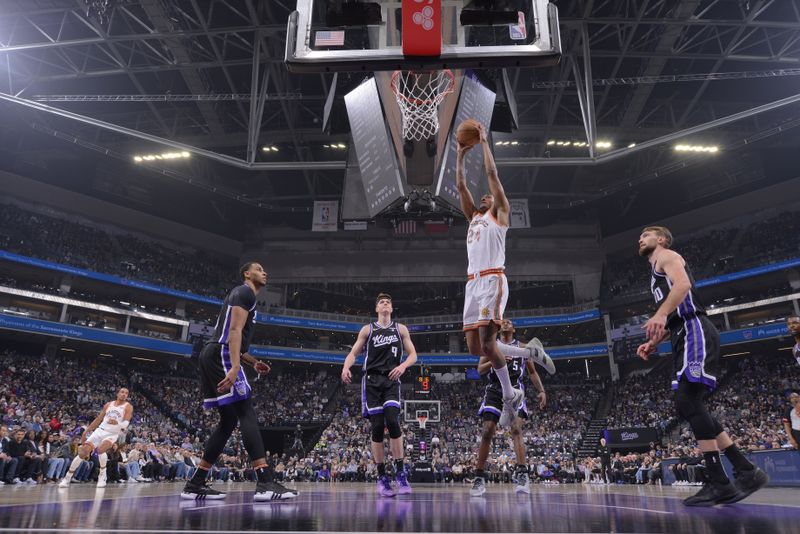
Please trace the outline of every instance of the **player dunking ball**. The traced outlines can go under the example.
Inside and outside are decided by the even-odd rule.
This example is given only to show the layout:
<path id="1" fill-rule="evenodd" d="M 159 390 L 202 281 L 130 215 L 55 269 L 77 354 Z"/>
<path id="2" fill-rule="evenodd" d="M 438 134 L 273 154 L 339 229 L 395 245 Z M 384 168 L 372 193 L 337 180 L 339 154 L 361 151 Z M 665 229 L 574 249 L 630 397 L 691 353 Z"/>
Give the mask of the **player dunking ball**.
<path id="1" fill-rule="evenodd" d="M 477 368 L 481 374 L 488 373 L 488 380 L 483 401 L 477 414 L 483 418 L 483 430 L 478 452 L 475 476 L 470 494 L 476 497 L 482 496 L 486 490 L 486 477 L 485 468 L 502 409 L 502 393 L 497 376 L 488 358 L 482 357 Z M 522 435 L 524 420 L 528 419 L 528 412 L 524 399 L 517 414 L 511 425 L 511 435 L 517 463 L 514 475 L 517 492 L 530 493 L 529 479 L 525 446 Z M 507 364 L 511 381 L 517 384 L 518 388 L 524 391 L 523 378 L 523 371 L 527 370 L 530 379 L 538 393 L 539 408 L 544 409 L 547 399 L 543 384 L 532 361 L 522 358 L 512 358 Z M 502 321 L 500 331 L 500 344 L 519 347 L 520 343 L 514 337 L 515 330 L 512 321 L 507 319 Z M 533 341 L 543 350 L 538 339 L 534 338 Z"/>
<path id="2" fill-rule="evenodd" d="M 676 392 L 676 406 L 678 414 L 689 423 L 705 459 L 707 479 L 699 493 L 684 500 L 686 506 L 709 506 L 738 502 L 764 486 L 769 480 L 767 474 L 747 460 L 720 424 L 707 410 L 703 399 L 707 392 L 716 388 L 720 357 L 719 333 L 707 316 L 696 289 L 690 268 L 682 257 L 671 249 L 673 236 L 667 228 L 659 226 L 645 227 L 639 239 L 639 255 L 648 259 L 651 265 L 650 289 L 658 306 L 656 313 L 644 325 L 648 341 L 638 347 L 637 354 L 645 360 L 656 350 L 659 343 L 671 335 L 675 377 L 671 385 Z M 730 481 L 720 460 L 722 450 L 735 468 L 735 484 Z"/>
<path id="3" fill-rule="evenodd" d="M 358 355 L 365 351 L 362 382 L 362 415 L 370 420 L 371 434 L 371 449 L 378 473 L 378 494 L 384 497 L 393 497 L 395 493 L 385 468 L 384 429 L 389 428 L 390 450 L 395 462 L 395 475 L 398 494 L 410 494 L 412 490 L 408 482 L 403 457 L 404 451 L 402 433 L 399 419 L 401 406 L 400 389 L 401 385 L 400 378 L 408 368 L 415 364 L 417 355 L 406 326 L 392 321 L 392 300 L 390 295 L 381 292 L 376 299 L 377 321 L 362 327 L 355 343 L 345 360 L 341 374 L 342 381 L 348 385 L 352 379 L 350 368 Z M 402 361 L 404 349 L 409 355 Z"/>
<path id="4" fill-rule="evenodd" d="M 262 266 L 255 262 L 248 262 L 239 269 L 243 283 L 232 290 L 224 300 L 211 341 L 204 346 L 198 358 L 204 409 L 215 409 L 219 412 L 220 422 L 206 441 L 204 453 L 197 469 L 182 491 L 181 498 L 201 500 L 222 499 L 227 495 L 206 485 L 209 469 L 214 465 L 235 428 L 239 425 L 243 441 L 257 478 L 254 500 L 258 502 L 290 499 L 297 496 L 297 492 L 286 488 L 274 481 L 272 467 L 267 464 L 265 450 L 251 398 L 252 391 L 241 365 L 242 361 L 252 365 L 259 374 L 267 374 L 270 370 L 268 365 L 257 360 L 247 353 L 254 329 L 256 311 L 256 295 L 266 285 L 267 275 Z"/>
<path id="5" fill-rule="evenodd" d="M 482 197 L 477 207 L 467 186 L 464 171 L 464 161 L 466 154 L 474 145 L 464 145 L 459 141 L 456 174 L 461 208 L 469 223 L 467 239 L 468 270 L 463 317 L 463 328 L 470 353 L 487 359 L 493 368 L 502 392 L 503 409 L 498 423 L 507 427 L 515 417 L 524 397 L 522 390 L 513 387 L 506 363 L 506 357 L 532 359 L 544 367 L 551 374 L 555 372 L 555 367 L 550 357 L 530 344 L 523 348 L 506 345 L 499 347 L 496 341 L 499 324 L 502 320 L 508 296 L 508 285 L 505 273 L 505 240 L 509 222 L 509 203 L 499 178 L 484 126 L 472 121 L 478 130 L 478 138 L 483 150 L 484 163 L 490 193 Z M 463 132 L 459 136 L 463 142 L 466 138 Z"/>
<path id="6" fill-rule="evenodd" d="M 792 349 L 792 353 L 799 366 L 800 364 L 800 316 L 789 316 L 786 323 L 789 333 L 793 336 L 795 343 Z"/>
<path id="7" fill-rule="evenodd" d="M 107 452 L 119 439 L 121 434 L 125 432 L 130 423 L 133 412 L 133 407 L 128 401 L 129 390 L 123 387 L 118 390 L 116 400 L 106 403 L 98 415 L 87 427 L 81 437 L 81 445 L 66 474 L 58 485 L 61 489 L 69 486 L 75 472 L 82 463 L 90 457 L 93 451 L 97 451 L 99 463 L 99 471 L 97 487 L 102 489 L 107 483 L 107 463 L 108 459 Z"/>

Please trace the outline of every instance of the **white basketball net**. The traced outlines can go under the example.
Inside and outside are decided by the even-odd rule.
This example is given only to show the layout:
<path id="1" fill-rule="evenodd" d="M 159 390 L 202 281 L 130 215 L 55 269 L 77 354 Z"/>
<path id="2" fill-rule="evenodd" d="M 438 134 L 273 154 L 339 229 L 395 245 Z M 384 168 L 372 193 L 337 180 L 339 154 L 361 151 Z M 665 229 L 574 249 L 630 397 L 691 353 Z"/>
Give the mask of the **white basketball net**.
<path id="1" fill-rule="evenodd" d="M 409 71 L 394 71 L 391 81 L 391 86 L 401 111 L 402 119 L 402 132 L 405 139 L 418 141 L 429 138 L 438 132 L 439 128 L 438 107 L 446 95 L 453 92 L 455 84 L 454 74 L 449 70 L 421 72 Z"/>

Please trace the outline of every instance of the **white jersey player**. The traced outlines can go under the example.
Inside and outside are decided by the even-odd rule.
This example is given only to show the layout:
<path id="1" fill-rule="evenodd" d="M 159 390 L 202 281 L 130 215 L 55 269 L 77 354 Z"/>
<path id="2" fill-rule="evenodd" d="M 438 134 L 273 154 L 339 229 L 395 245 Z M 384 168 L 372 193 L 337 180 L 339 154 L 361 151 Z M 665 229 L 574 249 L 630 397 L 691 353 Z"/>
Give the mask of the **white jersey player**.
<path id="1" fill-rule="evenodd" d="M 532 359 L 544 367 L 551 375 L 556 369 L 537 339 L 523 348 L 505 345 L 499 347 L 496 340 L 508 297 L 508 284 L 505 274 L 505 240 L 509 222 L 510 207 L 498 174 L 488 141 L 485 128 L 480 126 L 480 139 L 490 192 L 482 197 L 477 208 L 467 185 L 463 165 L 466 154 L 472 147 L 459 145 L 456 172 L 457 183 L 462 211 L 469 222 L 467 241 L 468 267 L 463 318 L 463 325 L 470 353 L 490 361 L 502 387 L 503 397 L 503 411 L 499 423 L 507 427 L 515 418 L 524 396 L 522 391 L 512 386 L 506 364 L 506 357 Z"/>
<path id="2" fill-rule="evenodd" d="M 87 460 L 95 449 L 97 450 L 100 469 L 97 486 L 99 488 L 105 487 L 107 479 L 106 467 L 108 458 L 106 451 L 112 448 L 129 426 L 133 412 L 133 406 L 127 401 L 129 393 L 128 389 L 123 387 L 118 391 L 116 400 L 106 403 L 96 418 L 87 426 L 82 435 L 78 454 L 73 460 L 67 473 L 60 483 L 59 487 L 68 487 L 75 472 L 83 461 Z"/>

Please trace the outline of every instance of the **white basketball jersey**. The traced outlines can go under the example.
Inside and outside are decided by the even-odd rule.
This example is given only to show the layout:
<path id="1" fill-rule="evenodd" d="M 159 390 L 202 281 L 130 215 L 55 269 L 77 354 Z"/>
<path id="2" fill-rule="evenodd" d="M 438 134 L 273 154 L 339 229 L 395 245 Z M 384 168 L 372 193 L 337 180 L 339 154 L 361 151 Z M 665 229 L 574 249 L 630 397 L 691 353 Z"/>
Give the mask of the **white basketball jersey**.
<path id="1" fill-rule="evenodd" d="M 468 268 L 468 274 L 475 274 L 487 269 L 496 268 L 505 268 L 505 240 L 508 227 L 499 225 L 489 209 L 484 214 L 476 213 L 470 223 L 467 238 Z"/>
<path id="2" fill-rule="evenodd" d="M 114 401 L 108 407 L 100 427 L 104 429 L 114 431 L 119 429 L 119 424 L 124 420 L 126 408 L 128 404 L 127 400 L 121 405 L 117 406 Z M 115 425 L 108 422 L 111 420 L 116 420 L 117 424 Z"/>

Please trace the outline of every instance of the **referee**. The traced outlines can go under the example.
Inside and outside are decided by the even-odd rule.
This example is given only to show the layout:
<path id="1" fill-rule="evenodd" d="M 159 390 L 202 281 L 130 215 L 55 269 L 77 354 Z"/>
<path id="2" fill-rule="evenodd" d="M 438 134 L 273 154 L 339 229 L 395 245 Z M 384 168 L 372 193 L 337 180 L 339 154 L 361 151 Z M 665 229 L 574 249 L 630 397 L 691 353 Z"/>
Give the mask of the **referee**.
<path id="1" fill-rule="evenodd" d="M 204 409 L 216 408 L 221 420 L 206 442 L 203 456 L 191 480 L 187 482 L 181 494 L 181 498 L 199 500 L 224 499 L 226 494 L 209 487 L 206 482 L 209 469 L 214 465 L 235 428 L 239 425 L 243 441 L 257 477 L 255 501 L 268 501 L 290 499 L 297 496 L 297 492 L 286 488 L 274 481 L 272 468 L 267 464 L 265 450 L 251 398 L 252 391 L 241 365 L 241 361 L 251 364 L 260 375 L 270 372 L 270 367 L 247 353 L 254 329 L 256 301 L 256 295 L 267 283 L 267 274 L 261 265 L 255 262 L 247 262 L 239 270 L 243 283 L 232 290 L 224 300 L 212 338 L 203 348 L 199 357 L 199 367 Z"/>

